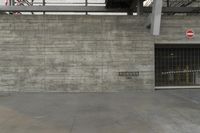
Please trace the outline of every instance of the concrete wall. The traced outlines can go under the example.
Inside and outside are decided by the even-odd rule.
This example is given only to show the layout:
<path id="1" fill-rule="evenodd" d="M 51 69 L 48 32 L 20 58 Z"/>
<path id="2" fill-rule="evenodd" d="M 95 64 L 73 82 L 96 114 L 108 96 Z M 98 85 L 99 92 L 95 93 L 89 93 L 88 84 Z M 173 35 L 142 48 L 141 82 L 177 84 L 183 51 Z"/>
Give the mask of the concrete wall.
<path id="1" fill-rule="evenodd" d="M 180 16 L 172 17 L 174 16 L 169 17 L 165 16 L 164 18 L 163 16 L 161 27 L 161 35 L 155 38 L 155 43 L 159 43 L 163 44 L 167 43 L 178 44 L 192 44 L 192 43 L 196 44 L 200 44 L 200 18 L 197 16 Z M 193 29 L 193 30 L 195 33 L 195 37 L 192 39 L 188 39 L 185 35 L 185 33 L 187 29 Z"/>
<path id="2" fill-rule="evenodd" d="M 154 38 L 144 26 L 147 19 L 146 17 L 124 16 L 12 16 L 0 15 L 0 91 L 55 91 L 78 92 L 91 92 L 124 91 L 129 91 L 137 89 L 154 89 L 154 43 L 177 42 L 198 42 L 200 38 L 199 34 L 192 40 L 188 41 L 185 37 L 184 32 L 186 28 L 194 28 L 197 35 L 200 30 L 199 24 L 200 20 L 196 17 L 191 17 L 163 18 L 163 25 L 161 31 L 162 36 Z"/>

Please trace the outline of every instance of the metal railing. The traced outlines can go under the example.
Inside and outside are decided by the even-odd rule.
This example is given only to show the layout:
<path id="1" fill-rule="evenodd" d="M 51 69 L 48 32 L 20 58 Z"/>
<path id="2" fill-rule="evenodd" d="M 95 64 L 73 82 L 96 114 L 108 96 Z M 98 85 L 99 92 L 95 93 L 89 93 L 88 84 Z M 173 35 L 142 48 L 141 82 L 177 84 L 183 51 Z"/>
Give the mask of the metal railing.
<path id="1" fill-rule="evenodd" d="M 32 12 L 32 14 L 37 12 L 39 13 L 43 12 L 43 13 L 47 12 L 51 13 L 60 12 L 71 12 L 86 13 L 86 14 L 95 12 L 108 13 L 121 13 L 125 14 L 131 11 L 132 12 L 137 12 L 137 9 L 133 9 L 125 8 L 127 9 L 119 8 L 105 8 L 106 4 L 105 0 L 53 0 L 5 0 L 5 5 L 8 5 L 6 6 L 1 6 L 0 11 L 6 13 L 25 12 Z M 199 10 L 200 4 L 200 0 L 163 0 L 163 8 L 162 12 L 166 14 L 173 15 L 177 13 L 188 13 L 199 14 L 200 12 L 200 8 Z M 153 0 L 146 0 L 145 2 L 144 0 L 144 5 L 143 12 L 146 13 L 150 13 L 152 12 L 152 8 Z M 20 6 L 30 6 L 29 8 L 23 7 L 17 7 Z M 168 7 L 170 8 L 165 8 Z M 178 8 L 173 8 L 176 7 Z"/>
<path id="2" fill-rule="evenodd" d="M 164 4 L 165 3 L 164 7 L 165 6 L 168 7 L 166 6 L 173 7 L 184 7 L 193 6 L 197 7 L 195 6 L 200 6 L 200 0 L 165 0 Z"/>
<path id="3" fill-rule="evenodd" d="M 85 1 L 81 0 L 72 1 L 66 0 L 59 1 L 53 0 L 5 0 L 3 4 L 2 2 L 1 5 L 5 5 L 9 6 L 8 5 L 12 6 L 17 5 L 32 6 L 37 6 L 52 5 L 52 6 L 55 5 L 70 6 L 105 6 L 105 0 L 98 1 L 98 0 L 96 2 L 93 0 L 94 1 L 88 0 L 83 0 Z"/>
<path id="4" fill-rule="evenodd" d="M 163 7 L 200 7 L 200 0 L 163 0 Z M 153 2 L 153 0 L 147 0 L 144 2 L 144 6 L 152 6 Z"/>

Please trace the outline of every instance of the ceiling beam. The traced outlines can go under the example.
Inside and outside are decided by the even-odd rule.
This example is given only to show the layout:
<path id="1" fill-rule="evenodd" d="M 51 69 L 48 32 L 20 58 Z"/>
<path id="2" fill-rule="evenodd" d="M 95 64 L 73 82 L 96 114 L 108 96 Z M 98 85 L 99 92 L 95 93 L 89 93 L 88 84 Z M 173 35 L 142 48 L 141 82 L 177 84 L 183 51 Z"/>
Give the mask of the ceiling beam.
<path id="1" fill-rule="evenodd" d="M 119 8 L 115 9 L 114 7 L 114 9 L 110 8 L 109 9 L 105 7 L 101 6 L 86 6 L 88 7 L 84 6 L 0 6 L 0 12 L 127 12 L 128 9 L 117 9 Z"/>
<path id="2" fill-rule="evenodd" d="M 108 8 L 101 6 L 87 6 L 89 7 L 81 6 L 0 6 L 0 12 L 127 12 L 131 10 L 129 9 L 111 8 L 108 9 Z M 162 13 L 200 13 L 200 7 L 163 7 L 162 9 Z M 150 13 L 152 12 L 152 8 L 150 7 L 144 7 L 143 10 L 144 13 Z M 137 9 L 132 9 L 132 12 L 137 12 Z"/>

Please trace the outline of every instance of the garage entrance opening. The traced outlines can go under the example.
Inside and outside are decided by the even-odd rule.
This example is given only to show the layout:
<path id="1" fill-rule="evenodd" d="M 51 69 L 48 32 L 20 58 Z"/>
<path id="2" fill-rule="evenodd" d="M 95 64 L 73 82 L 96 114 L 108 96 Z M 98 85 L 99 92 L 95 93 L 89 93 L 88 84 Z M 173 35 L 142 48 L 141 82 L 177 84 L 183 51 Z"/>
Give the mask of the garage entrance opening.
<path id="1" fill-rule="evenodd" d="M 200 44 L 198 45 L 187 45 L 183 44 L 177 45 L 165 45 L 161 44 L 163 45 L 155 45 L 155 83 L 156 87 L 165 86 L 193 86 L 200 86 Z"/>

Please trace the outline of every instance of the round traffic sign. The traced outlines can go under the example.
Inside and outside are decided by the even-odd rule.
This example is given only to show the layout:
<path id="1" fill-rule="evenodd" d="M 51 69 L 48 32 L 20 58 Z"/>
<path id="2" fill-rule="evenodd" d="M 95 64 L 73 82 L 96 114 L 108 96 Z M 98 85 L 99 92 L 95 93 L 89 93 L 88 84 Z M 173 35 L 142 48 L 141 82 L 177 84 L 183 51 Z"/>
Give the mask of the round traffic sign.
<path id="1" fill-rule="evenodd" d="M 194 38 L 195 34 L 193 30 L 192 29 L 188 29 L 187 31 L 186 29 L 186 36 L 189 40 L 190 39 Z"/>

